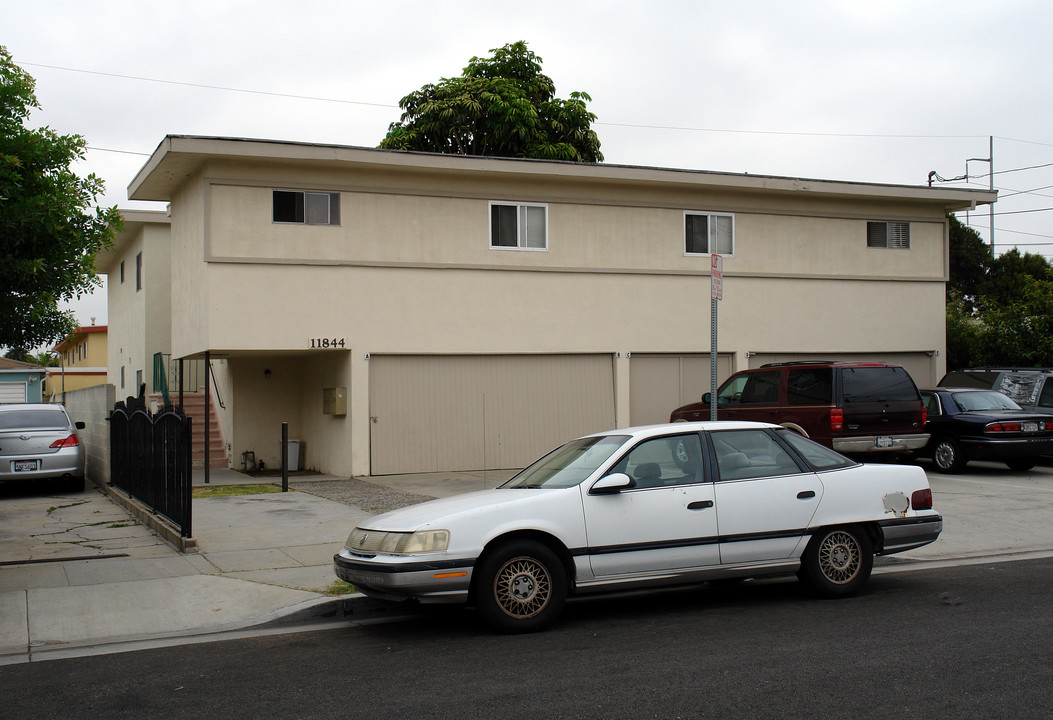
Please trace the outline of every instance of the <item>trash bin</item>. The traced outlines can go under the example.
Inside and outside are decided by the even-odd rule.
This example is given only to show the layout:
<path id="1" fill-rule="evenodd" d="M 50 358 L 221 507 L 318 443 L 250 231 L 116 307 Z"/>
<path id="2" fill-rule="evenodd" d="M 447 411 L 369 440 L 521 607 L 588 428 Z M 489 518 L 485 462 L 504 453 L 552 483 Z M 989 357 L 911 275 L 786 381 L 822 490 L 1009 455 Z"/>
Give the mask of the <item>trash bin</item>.
<path id="1" fill-rule="evenodd" d="M 289 439 L 287 442 L 287 454 L 286 463 L 289 471 L 298 471 L 300 468 L 300 453 L 301 439 Z"/>

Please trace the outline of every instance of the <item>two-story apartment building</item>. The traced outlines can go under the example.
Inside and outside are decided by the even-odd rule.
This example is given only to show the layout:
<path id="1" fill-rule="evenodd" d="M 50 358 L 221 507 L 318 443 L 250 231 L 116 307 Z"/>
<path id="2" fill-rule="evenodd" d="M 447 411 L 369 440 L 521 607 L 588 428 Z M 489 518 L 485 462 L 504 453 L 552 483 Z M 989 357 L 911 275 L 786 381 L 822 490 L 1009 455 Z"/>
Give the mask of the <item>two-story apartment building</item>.
<path id="1" fill-rule="evenodd" d="M 920 383 L 934 382 L 944 371 L 944 286 L 948 271 L 947 213 L 995 201 L 994 192 L 842 182 L 636 167 L 406 153 L 350 147 L 168 135 L 129 186 L 130 199 L 168 202 L 168 240 L 140 234 L 109 267 L 152 249 L 169 265 L 171 358 L 225 360 L 219 380 L 228 407 L 224 428 L 234 466 L 244 451 L 276 464 L 281 421 L 290 423 L 290 436 L 302 439 L 306 466 L 347 475 L 519 467 L 569 437 L 616 426 L 665 421 L 671 409 L 709 390 L 711 252 L 723 255 L 724 293 L 718 316 L 719 375 L 771 361 L 814 358 L 883 360 L 903 363 Z M 128 321 L 129 337 L 142 333 L 145 314 L 115 307 L 111 291 L 110 324 Z"/>

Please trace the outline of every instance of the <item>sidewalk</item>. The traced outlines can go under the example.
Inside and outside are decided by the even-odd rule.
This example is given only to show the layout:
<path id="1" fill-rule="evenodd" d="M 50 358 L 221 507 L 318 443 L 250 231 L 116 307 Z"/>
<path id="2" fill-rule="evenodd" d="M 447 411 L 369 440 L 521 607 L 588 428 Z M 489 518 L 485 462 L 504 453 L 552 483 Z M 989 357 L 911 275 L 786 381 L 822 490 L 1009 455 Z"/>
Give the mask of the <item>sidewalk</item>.
<path id="1" fill-rule="evenodd" d="M 90 485 L 83 493 L 18 496 L 0 499 L 0 665 L 152 646 L 171 638 L 200 637 L 267 625 L 369 619 L 393 612 L 358 595 L 330 596 L 325 593 L 336 581 L 330 562 L 351 529 L 360 519 L 406 504 L 497 486 L 514 471 L 447 473 L 350 479 L 319 475 L 290 476 L 290 492 L 194 500 L 193 529 L 199 552 L 181 554 L 137 521 L 126 510 Z M 956 562 L 1047 556 L 1053 553 L 1053 469 L 1040 467 L 1029 473 L 1010 473 L 992 464 L 974 463 L 963 476 L 930 475 L 938 510 L 945 516 L 945 529 L 938 542 L 905 554 L 877 559 L 875 573 Z M 212 470 L 211 485 L 281 483 L 280 477 L 254 478 L 229 470 Z"/>

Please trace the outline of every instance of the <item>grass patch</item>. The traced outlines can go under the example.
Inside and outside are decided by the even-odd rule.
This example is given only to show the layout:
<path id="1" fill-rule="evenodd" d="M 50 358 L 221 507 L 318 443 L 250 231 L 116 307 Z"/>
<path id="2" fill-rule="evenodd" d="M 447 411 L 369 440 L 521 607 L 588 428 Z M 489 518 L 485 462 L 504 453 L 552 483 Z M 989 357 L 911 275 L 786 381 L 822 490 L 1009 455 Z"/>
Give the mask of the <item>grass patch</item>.
<path id="1" fill-rule="evenodd" d="M 210 498 L 262 494 L 281 492 L 281 487 L 271 484 L 254 484 L 252 485 L 230 485 L 207 487 L 194 487 L 192 493 L 194 498 Z"/>
<path id="2" fill-rule="evenodd" d="M 329 588 L 325 590 L 324 595 L 329 596 L 337 596 L 355 593 L 357 592 L 357 588 L 353 585 L 342 580 L 337 580 L 332 583 Z"/>

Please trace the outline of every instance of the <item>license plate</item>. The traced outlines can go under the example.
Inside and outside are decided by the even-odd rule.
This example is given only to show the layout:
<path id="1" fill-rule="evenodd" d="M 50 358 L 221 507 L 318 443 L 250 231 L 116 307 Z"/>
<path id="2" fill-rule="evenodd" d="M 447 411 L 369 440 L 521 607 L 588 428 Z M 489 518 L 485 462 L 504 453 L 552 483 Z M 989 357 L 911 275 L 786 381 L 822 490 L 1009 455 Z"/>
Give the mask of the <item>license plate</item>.
<path id="1" fill-rule="evenodd" d="M 1026 422 L 1022 424 L 1023 432 L 1038 432 L 1038 424 L 1034 422 Z"/>
<path id="2" fill-rule="evenodd" d="M 39 460 L 33 460 L 13 461 L 12 463 L 14 472 L 38 471 L 39 467 Z"/>
<path id="3" fill-rule="evenodd" d="M 889 448 L 893 447 L 894 443 L 892 436 L 880 436 L 876 438 L 876 447 L 881 448 Z"/>

